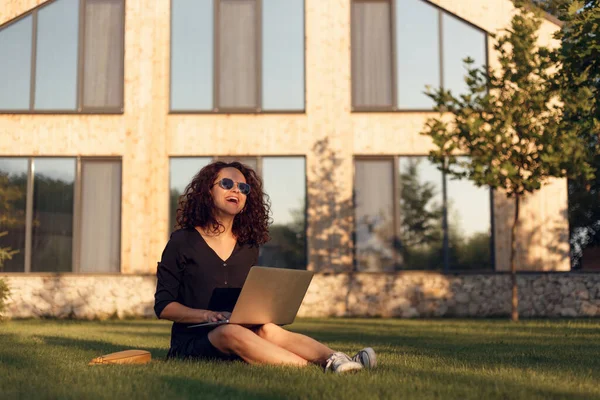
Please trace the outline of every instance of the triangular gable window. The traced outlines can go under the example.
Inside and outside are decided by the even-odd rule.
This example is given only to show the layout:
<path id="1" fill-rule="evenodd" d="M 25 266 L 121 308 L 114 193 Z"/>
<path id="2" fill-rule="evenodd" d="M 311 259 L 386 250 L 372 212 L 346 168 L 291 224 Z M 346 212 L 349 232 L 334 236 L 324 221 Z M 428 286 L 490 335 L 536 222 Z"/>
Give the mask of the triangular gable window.
<path id="1" fill-rule="evenodd" d="M 121 113 L 123 108 L 124 32 L 124 0 L 53 0 L 0 27 L 0 53 L 2 60 L 0 67 L 0 112 L 7 113 Z"/>

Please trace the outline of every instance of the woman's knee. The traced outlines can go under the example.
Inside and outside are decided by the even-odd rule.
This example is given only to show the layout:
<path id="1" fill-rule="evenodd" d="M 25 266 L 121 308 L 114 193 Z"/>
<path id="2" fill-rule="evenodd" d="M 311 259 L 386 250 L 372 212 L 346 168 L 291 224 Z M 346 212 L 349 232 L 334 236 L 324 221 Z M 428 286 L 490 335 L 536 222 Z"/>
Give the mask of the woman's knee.
<path id="1" fill-rule="evenodd" d="M 209 339 L 217 348 L 224 349 L 233 350 L 237 349 L 247 341 L 249 330 L 241 326 L 233 324 L 226 324 L 216 328 L 209 333 Z"/>
<path id="2" fill-rule="evenodd" d="M 274 341 L 280 334 L 283 329 L 279 326 L 272 323 L 268 323 L 259 327 L 256 331 L 257 335 L 264 339 L 268 341 Z"/>

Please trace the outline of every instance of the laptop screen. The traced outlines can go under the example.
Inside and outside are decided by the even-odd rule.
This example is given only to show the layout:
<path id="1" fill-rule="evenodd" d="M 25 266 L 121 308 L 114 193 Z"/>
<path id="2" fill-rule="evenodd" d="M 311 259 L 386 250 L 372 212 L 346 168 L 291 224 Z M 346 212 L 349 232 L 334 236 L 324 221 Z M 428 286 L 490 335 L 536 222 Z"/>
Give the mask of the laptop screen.
<path id="1" fill-rule="evenodd" d="M 213 292 L 209 301 L 209 310 L 214 311 L 223 311 L 232 312 L 234 307 L 241 292 L 241 288 L 215 288 Z"/>

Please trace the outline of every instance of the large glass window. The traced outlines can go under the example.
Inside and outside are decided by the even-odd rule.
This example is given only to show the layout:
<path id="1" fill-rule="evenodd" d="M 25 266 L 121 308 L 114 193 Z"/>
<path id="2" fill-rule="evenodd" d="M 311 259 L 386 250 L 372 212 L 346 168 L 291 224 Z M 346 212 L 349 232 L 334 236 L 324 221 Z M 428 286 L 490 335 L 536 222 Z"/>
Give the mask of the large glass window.
<path id="1" fill-rule="evenodd" d="M 32 20 L 32 16 L 27 16 L 5 27 L 0 29 L 0 53 L 2 56 L 2 62 L 0 62 L 0 95 L 0 110 L 24 110 L 29 108 L 29 103 L 31 79 L 31 66 Z"/>
<path id="2" fill-rule="evenodd" d="M 172 0 L 171 48 L 171 83 L 170 106 L 171 110 L 212 110 L 213 106 L 213 24 L 214 16 L 212 0 Z"/>
<path id="3" fill-rule="evenodd" d="M 425 157 L 401 157 L 399 161 L 400 193 L 398 201 L 400 208 L 399 212 L 401 224 L 400 239 L 403 269 L 430 269 L 439 270 L 443 269 L 443 191 L 442 186 L 443 182 L 442 173 Z"/>
<path id="4" fill-rule="evenodd" d="M 172 0 L 171 43 L 171 89 L 170 109 L 175 112 L 227 112 L 302 111 L 304 107 L 304 2 L 300 0 Z"/>
<path id="5" fill-rule="evenodd" d="M 355 237 L 357 270 L 362 271 L 393 271 L 397 261 L 395 245 L 396 221 L 394 214 L 394 187 L 393 160 L 360 160 L 355 163 L 355 224 L 356 230 Z"/>
<path id="6" fill-rule="evenodd" d="M 59 112 L 64 113 L 123 112 L 124 26 L 124 0 L 51 0 L 14 21 L 0 27 L 0 51 L 3 55 L 3 61 L 0 66 L 0 87 L 11 89 L 0 91 L 0 112 Z"/>
<path id="7" fill-rule="evenodd" d="M 304 87 L 304 18 L 304 6 L 303 1 L 291 0 L 262 0 L 262 108 L 269 111 L 286 110 L 303 110 L 305 98 Z"/>
<path id="8" fill-rule="evenodd" d="M 32 251 L 31 272 L 72 272 L 73 226 L 73 218 L 75 171 L 75 158 L 42 158 L 34 160 L 34 174 L 32 244 Z"/>
<path id="9" fill-rule="evenodd" d="M 443 84 L 444 88 L 450 90 L 455 96 L 465 93 L 468 88 L 464 78 L 467 73 L 463 60 L 469 57 L 474 60 L 474 66 L 486 65 L 486 36 L 484 32 L 448 14 L 442 14 L 443 56 Z"/>
<path id="10" fill-rule="evenodd" d="M 180 196 L 184 193 L 186 188 L 190 183 L 195 175 L 204 167 L 212 161 L 210 157 L 177 157 L 170 159 L 170 195 L 169 199 L 170 209 L 169 217 L 170 215 L 169 226 L 171 232 L 173 230 L 176 222 L 176 212 Z"/>
<path id="11" fill-rule="evenodd" d="M 105 159 L 65 158 L 0 158 L 0 232 L 8 232 L 0 238 L 0 245 L 17 251 L 13 258 L 6 262 L 5 272 L 118 272 L 120 267 L 120 246 L 121 160 L 112 158 Z"/>
<path id="12" fill-rule="evenodd" d="M 25 263 L 26 219 L 26 200 L 27 190 L 28 158 L 0 158 L 0 235 L 0 248 L 9 248 L 13 254 L 11 260 L 4 260 L 4 267 L 1 272 L 23 272 Z"/>
<path id="13" fill-rule="evenodd" d="M 79 13 L 79 0 L 57 0 L 53 3 L 40 9 L 37 14 L 35 95 L 34 106 L 35 110 L 75 110 L 77 103 L 77 65 Z"/>
<path id="14" fill-rule="evenodd" d="M 170 228 L 174 230 L 176 210 L 179 198 L 194 176 L 203 167 L 213 161 L 222 161 L 226 162 L 237 161 L 242 163 L 253 169 L 262 177 L 265 193 L 269 196 L 271 204 L 272 220 L 270 231 L 271 240 L 260 248 L 259 265 L 284 268 L 302 269 L 306 268 L 306 167 L 304 157 L 251 157 L 219 156 L 217 157 L 173 157 L 170 161 Z"/>
<path id="15" fill-rule="evenodd" d="M 447 179 L 447 203 L 449 254 L 450 269 L 492 269 L 492 260 L 490 239 L 491 231 L 491 191 L 484 187 L 478 187 L 468 180 Z"/>
<path id="16" fill-rule="evenodd" d="M 301 157 L 263 157 L 262 162 L 262 172 L 265 192 L 270 196 L 273 223 L 270 227 L 271 240 L 261 248 L 259 264 L 281 268 L 306 269 L 306 190 L 305 159 Z"/>
<path id="17" fill-rule="evenodd" d="M 428 87 L 435 89 L 441 87 L 452 90 L 455 95 L 463 93 L 466 87 L 465 80 L 466 70 L 462 61 L 468 57 L 474 58 L 476 68 L 487 64 L 487 37 L 485 32 L 450 14 L 424 0 L 353 0 L 352 11 L 352 107 L 358 111 L 379 110 L 383 111 L 404 110 L 431 110 L 435 104 L 424 93 Z"/>
<path id="18" fill-rule="evenodd" d="M 421 0 L 398 0 L 395 8 L 396 26 L 397 84 L 397 103 L 399 109 L 432 109 L 433 101 L 423 93 L 428 85 L 434 88 L 440 87 L 439 20 L 439 10 L 428 3 Z"/>
<path id="19" fill-rule="evenodd" d="M 476 187 L 469 181 L 448 180 L 427 157 L 384 157 L 379 159 L 356 159 L 355 164 L 355 237 L 356 264 L 359 271 L 386 271 L 407 269 L 424 270 L 484 270 L 493 268 L 491 228 L 490 189 Z M 445 228 L 444 219 L 449 222 Z"/>

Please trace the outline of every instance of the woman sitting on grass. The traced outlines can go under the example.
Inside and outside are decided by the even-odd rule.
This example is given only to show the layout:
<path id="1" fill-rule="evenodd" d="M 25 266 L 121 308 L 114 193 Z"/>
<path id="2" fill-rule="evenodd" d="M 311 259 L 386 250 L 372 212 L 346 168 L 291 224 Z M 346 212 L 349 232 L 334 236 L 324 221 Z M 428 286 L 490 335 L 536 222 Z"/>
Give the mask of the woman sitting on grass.
<path id="1" fill-rule="evenodd" d="M 158 264 L 154 312 L 159 318 L 173 321 L 169 358 L 186 358 L 232 360 L 243 360 L 249 363 L 303 366 L 314 363 L 338 373 L 375 367 L 377 358 L 371 348 L 362 349 L 352 358 L 342 352 L 335 352 L 323 344 L 307 336 L 291 332 L 271 323 L 251 328 L 234 324 L 186 329 L 188 325 L 229 319 L 231 310 L 208 310 L 209 301 L 214 288 L 241 288 L 250 270 L 258 261 L 259 246 L 269 240 L 268 230 L 269 206 L 265 199 L 261 180 L 252 169 L 240 163 L 215 162 L 205 167 L 194 177 L 181 198 L 176 216 L 178 230 L 173 232 Z"/>

